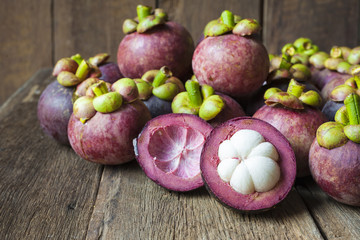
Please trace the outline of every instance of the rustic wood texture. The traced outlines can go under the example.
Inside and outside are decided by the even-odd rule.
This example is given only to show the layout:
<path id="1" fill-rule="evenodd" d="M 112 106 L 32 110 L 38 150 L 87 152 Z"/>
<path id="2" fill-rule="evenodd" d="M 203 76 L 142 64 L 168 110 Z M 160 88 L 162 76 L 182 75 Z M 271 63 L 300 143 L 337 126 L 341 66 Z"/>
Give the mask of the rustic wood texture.
<path id="1" fill-rule="evenodd" d="M 0 31 L 1 35 L 0 40 L 0 74 L 1 78 L 0 95 L 0 105 L 41 67 L 52 67 L 51 19 L 51 1 L 45 0 L 32 1 L 22 0 L 17 1 L 7 0 L 1 1 L 0 16 Z"/>
<path id="2" fill-rule="evenodd" d="M 320 189 L 311 178 L 305 178 L 296 186 L 297 190 L 303 198 L 311 214 L 324 234 L 326 239 L 360 239 L 360 207 L 356 207 L 350 206 L 337 202 L 328 196 L 322 191 Z"/>
<path id="3" fill-rule="evenodd" d="M 77 1 L 67 0 L 54 0 L 54 55 L 55 59 L 70 56 L 79 52 L 82 56 L 87 58 L 101 52 L 108 52 L 111 56 L 110 61 L 116 61 L 116 56 L 119 44 L 124 35 L 122 31 L 122 27 L 123 21 L 127 18 L 132 18 L 136 17 L 136 6 L 140 3 L 155 7 L 155 0 L 143 0 L 139 2 L 131 0 L 112 0 L 102 1 L 98 0 L 94 1 L 82 0 Z"/>
<path id="4" fill-rule="evenodd" d="M 223 10 L 228 10 L 245 18 L 252 18 L 261 19 L 261 0 L 223 0 L 205 1 L 183 0 L 159 0 L 159 7 L 167 10 L 169 15 L 170 19 L 179 23 L 186 27 L 192 36 L 195 43 L 199 40 L 202 35 L 205 25 L 211 20 L 219 18 Z"/>
<path id="5" fill-rule="evenodd" d="M 268 212 L 255 215 L 246 215 L 227 208 L 210 196 L 204 188 L 187 193 L 178 193 L 170 191 L 158 186 L 146 177 L 135 161 L 126 165 L 117 167 L 105 167 L 93 213 L 89 226 L 88 234 L 86 239 L 189 239 L 322 239 L 320 232 L 297 192 L 293 190 L 286 200 L 273 210 Z"/>
<path id="6" fill-rule="evenodd" d="M 299 37 L 307 37 L 313 40 L 314 43 L 318 45 L 321 50 L 328 51 L 333 45 L 354 47 L 359 44 L 359 1 L 355 0 L 348 0 L 344 1 L 330 0 L 325 1 L 321 0 L 295 0 L 291 1 L 283 0 L 269 0 L 264 2 L 263 40 L 265 45 L 270 53 L 280 53 L 282 46 L 288 42 L 292 42 Z"/>
<path id="7" fill-rule="evenodd" d="M 103 167 L 98 165 L 89 163 L 79 158 L 70 147 L 59 145 L 41 131 L 36 115 L 36 107 L 40 93 L 53 78 L 50 78 L 51 69 L 46 69 L 37 73 L 34 77 L 0 108 L 0 239 L 83 239 L 86 233 L 88 223 L 94 204 Z"/>

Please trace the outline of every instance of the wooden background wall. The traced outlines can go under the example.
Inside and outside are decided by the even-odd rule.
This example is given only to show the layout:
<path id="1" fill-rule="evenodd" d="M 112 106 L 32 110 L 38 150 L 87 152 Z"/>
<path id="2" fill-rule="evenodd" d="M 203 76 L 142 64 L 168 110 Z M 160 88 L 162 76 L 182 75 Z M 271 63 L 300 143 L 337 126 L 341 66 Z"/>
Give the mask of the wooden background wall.
<path id="1" fill-rule="evenodd" d="M 223 10 L 228 9 L 241 16 L 255 18 L 261 22 L 263 27 L 262 38 L 265 45 L 270 53 L 278 53 L 282 45 L 302 36 L 311 38 L 322 49 L 327 51 L 334 45 L 345 45 L 351 47 L 359 46 L 359 32 L 360 24 L 359 19 L 360 5 L 358 0 L 209 0 L 75 0 L 2 0 L 0 11 L 0 102 L 1 105 L 8 97 L 39 69 L 45 67 L 51 67 L 59 58 L 79 53 L 86 57 L 101 52 L 107 52 L 111 54 L 112 60 L 116 60 L 117 47 L 123 36 L 122 29 L 122 23 L 124 19 L 134 17 L 136 13 L 136 4 L 143 4 L 163 8 L 168 12 L 171 19 L 184 25 L 190 32 L 196 42 L 206 23 L 210 20 L 217 18 Z"/>

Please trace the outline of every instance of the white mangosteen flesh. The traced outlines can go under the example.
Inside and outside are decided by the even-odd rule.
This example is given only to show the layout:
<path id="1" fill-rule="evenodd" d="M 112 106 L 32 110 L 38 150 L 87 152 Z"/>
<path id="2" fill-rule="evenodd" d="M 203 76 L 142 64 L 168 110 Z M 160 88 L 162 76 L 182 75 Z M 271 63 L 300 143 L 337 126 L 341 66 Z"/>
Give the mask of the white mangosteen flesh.
<path id="1" fill-rule="evenodd" d="M 280 168 L 277 162 L 279 158 L 276 148 L 269 142 L 266 142 L 263 136 L 259 132 L 252 130 L 245 129 L 237 131 L 229 140 L 223 141 L 219 146 L 218 154 L 220 162 L 217 168 L 218 173 L 221 179 L 226 182 L 237 192 L 243 194 L 251 194 L 255 192 L 266 192 L 274 188 L 280 178 Z"/>

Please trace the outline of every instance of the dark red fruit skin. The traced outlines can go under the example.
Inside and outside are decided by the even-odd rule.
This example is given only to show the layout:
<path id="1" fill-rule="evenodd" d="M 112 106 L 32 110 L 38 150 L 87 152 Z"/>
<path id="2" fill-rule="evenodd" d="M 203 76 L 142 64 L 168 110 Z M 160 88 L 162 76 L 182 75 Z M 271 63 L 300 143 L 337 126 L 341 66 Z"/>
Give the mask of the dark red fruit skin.
<path id="1" fill-rule="evenodd" d="M 73 111 L 72 98 L 74 88 L 65 87 L 61 85 L 55 80 L 47 86 L 45 90 L 42 93 L 38 102 L 37 109 L 37 116 L 41 127 L 45 133 L 53 138 L 60 143 L 66 145 L 70 145 L 68 138 L 67 131 L 68 122 Z"/>
<path id="2" fill-rule="evenodd" d="M 354 206 L 360 206 L 360 176 L 360 144 L 357 144 L 349 140 L 345 145 L 329 150 L 320 146 L 315 138 L 312 144 L 309 155 L 309 160 L 310 170 L 314 180 L 320 187 L 320 188 L 330 196 L 339 202 Z"/>
<path id="3" fill-rule="evenodd" d="M 319 88 L 321 90 L 323 89 L 325 85 L 331 81 L 336 78 L 345 78 L 345 80 L 352 76 L 351 75 L 340 73 L 336 71 L 332 71 L 328 69 L 323 69 L 319 70 L 312 66 L 310 69 L 311 69 L 311 82 L 313 82 L 315 86 Z"/>
<path id="4" fill-rule="evenodd" d="M 193 56 L 192 65 L 194 73 L 196 77 L 201 85 L 206 84 L 211 85 L 215 90 L 226 94 L 235 98 L 251 94 L 261 87 L 267 77 L 269 69 L 269 59 L 267 51 L 261 42 L 251 38 L 238 36 L 233 34 L 227 34 L 222 36 L 212 37 L 208 37 L 201 41 L 196 48 Z"/>
<path id="5" fill-rule="evenodd" d="M 297 177 L 302 177 L 310 175 L 308 160 L 309 151 L 313 140 L 316 136 L 316 131 L 321 124 L 328 121 L 324 114 L 320 110 L 308 107 L 303 110 L 295 110 L 282 107 L 272 107 L 265 105 L 255 112 L 254 117 L 265 121 L 269 123 L 281 132 L 289 141 L 295 153 L 297 165 Z"/>
<path id="6" fill-rule="evenodd" d="M 171 101 L 162 100 L 154 95 L 153 94 L 150 98 L 142 102 L 144 102 L 144 103 L 148 108 L 151 114 L 152 118 L 154 118 L 160 115 L 166 114 L 168 113 L 172 113 L 171 102 Z"/>
<path id="7" fill-rule="evenodd" d="M 134 78 L 141 78 L 142 75 L 149 70 L 156 69 L 160 69 L 163 65 L 168 67 L 172 70 L 173 75 L 184 81 L 188 79 L 191 75 L 191 62 L 194 49 L 194 42 L 189 32 L 179 24 L 174 22 L 168 22 L 166 23 L 155 27 L 144 33 L 139 33 L 135 32 L 127 35 L 123 38 L 119 45 L 117 56 L 117 62 L 121 72 L 125 77 Z"/>
<path id="8" fill-rule="evenodd" d="M 342 102 L 337 102 L 330 100 L 328 100 L 324 105 L 322 109 L 322 111 L 329 121 L 334 121 L 335 115 L 338 109 L 340 109 L 345 104 Z"/>
<path id="9" fill-rule="evenodd" d="M 89 161 L 106 165 L 115 165 L 125 163 L 135 159 L 132 141 L 139 133 L 147 121 L 151 119 L 150 113 L 144 104 L 139 100 L 138 100 L 130 104 L 123 104 L 122 107 L 114 112 L 105 114 L 98 112 L 89 120 L 85 124 L 81 123 L 72 113 L 68 127 L 68 132 L 70 143 L 74 151 L 82 158 Z"/>
<path id="10" fill-rule="evenodd" d="M 209 135 L 213 127 L 205 121 L 196 115 L 176 113 L 169 113 L 154 118 L 147 123 L 139 135 L 134 141 L 134 147 L 137 161 L 147 176 L 158 185 L 170 190 L 182 192 L 189 191 L 202 187 L 204 184 L 200 173 L 191 178 L 182 178 L 173 174 L 164 172 L 156 166 L 153 159 L 148 150 L 149 141 L 151 136 L 158 128 L 177 125 L 198 130 L 203 134 L 205 138 Z"/>
<path id="11" fill-rule="evenodd" d="M 294 183 L 296 174 L 296 165 L 295 156 L 290 144 L 286 138 L 275 128 L 269 124 L 261 120 L 249 117 L 238 117 L 230 120 L 213 129 L 206 141 L 202 150 L 200 165 L 201 172 L 205 185 L 211 194 L 216 197 L 219 201 L 227 206 L 234 208 L 242 212 L 253 213 L 261 212 L 273 208 L 285 198 L 291 189 Z M 261 193 L 256 193 L 245 195 L 238 193 L 232 189 L 229 183 L 225 183 L 219 176 L 217 172 L 217 167 L 220 161 L 218 157 L 218 149 L 221 142 L 231 137 L 236 132 L 241 129 L 249 129 L 257 131 L 262 134 L 265 140 L 273 144 L 277 149 L 279 156 L 279 163 L 281 171 L 281 176 L 279 181 L 273 189 L 267 192 Z"/>
<path id="12" fill-rule="evenodd" d="M 233 118 L 244 116 L 245 116 L 245 113 L 242 107 L 239 103 L 229 96 L 226 95 L 218 92 L 214 93 L 218 95 L 224 100 L 225 104 L 225 108 L 214 118 L 208 121 L 213 127 L 215 127 L 222 123 L 227 121 Z"/>
<path id="13" fill-rule="evenodd" d="M 101 71 L 102 75 L 99 79 L 103 80 L 106 82 L 112 83 L 111 84 L 120 79 L 124 77 L 123 76 L 120 71 L 118 66 L 117 63 L 112 62 L 108 62 L 99 66 L 99 70 Z"/>

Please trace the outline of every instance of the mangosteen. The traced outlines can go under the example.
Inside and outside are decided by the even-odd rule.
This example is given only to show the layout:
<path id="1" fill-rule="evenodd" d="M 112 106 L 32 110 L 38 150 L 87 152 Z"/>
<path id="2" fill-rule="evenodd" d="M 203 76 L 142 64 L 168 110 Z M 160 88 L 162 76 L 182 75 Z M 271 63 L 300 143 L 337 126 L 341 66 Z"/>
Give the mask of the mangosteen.
<path id="1" fill-rule="evenodd" d="M 200 86 L 199 82 L 195 79 L 190 80 L 186 81 L 185 86 L 186 91 L 180 93 L 176 95 L 172 102 L 171 107 L 173 113 L 186 113 L 196 115 L 203 119 L 207 121 L 214 127 L 221 123 L 233 118 L 246 115 L 239 103 L 230 97 L 222 93 L 215 92 L 213 88 L 209 85 L 205 84 Z"/>
<path id="2" fill-rule="evenodd" d="M 151 119 L 150 113 L 144 104 L 138 98 L 136 83 L 130 79 L 123 78 L 114 83 L 110 88 L 117 91 L 110 90 L 104 81 L 97 82 L 90 87 L 95 96 L 87 95 L 79 97 L 74 103 L 74 111 L 70 118 L 68 126 L 68 135 L 70 143 L 75 152 L 83 159 L 93 162 L 108 165 L 113 165 L 122 164 L 130 161 L 135 158 L 132 141 L 139 133 L 147 121 Z"/>
<path id="3" fill-rule="evenodd" d="M 159 70 L 155 69 L 147 71 L 140 79 L 134 79 L 138 88 L 139 93 L 139 97 L 144 103 L 148 108 L 153 118 L 163 114 L 172 113 L 171 104 L 174 97 L 179 93 L 185 91 L 184 85 L 182 81 L 178 78 L 173 75 L 171 70 L 167 66 L 163 66 Z"/>
<path id="4" fill-rule="evenodd" d="M 337 201 L 354 206 L 360 206 L 360 152 L 360 101 L 360 97 L 355 93 L 351 93 L 344 100 L 344 106 L 340 108 L 336 114 L 335 122 L 328 122 L 323 124 L 318 128 L 316 136 L 311 146 L 309 156 L 309 164 L 311 173 L 315 181 L 325 193 Z"/>
<path id="5" fill-rule="evenodd" d="M 223 204 L 244 212 L 253 213 L 267 210 L 274 207 L 285 198 L 291 189 L 294 183 L 296 174 L 296 165 L 295 156 L 289 141 L 274 127 L 264 121 L 255 118 L 247 117 L 238 117 L 230 120 L 214 128 L 206 140 L 201 154 L 200 169 L 205 185 L 211 194 L 217 198 Z"/>
<path id="6" fill-rule="evenodd" d="M 134 146 L 137 160 L 146 175 L 157 184 L 167 189 L 174 191 L 181 191 L 181 192 L 193 190 L 203 186 L 203 182 L 200 172 L 200 156 L 203 145 L 207 137 L 213 129 L 211 125 L 197 116 L 189 114 L 177 114 L 171 113 L 158 116 L 147 123 L 139 135 L 134 141 Z"/>
<path id="7" fill-rule="evenodd" d="M 128 19 L 124 21 L 123 30 L 126 35 L 122 40 L 119 45 L 117 56 L 117 61 L 120 71 L 125 77 L 134 78 L 140 78 L 146 72 L 153 69 L 159 69 L 163 66 L 167 66 L 172 70 L 173 74 L 183 81 L 191 76 L 191 61 L 194 49 L 194 42 L 189 32 L 182 26 L 176 22 L 168 21 L 166 13 L 161 9 L 156 9 L 152 15 L 150 6 L 137 5 L 137 19 Z"/>
<path id="8" fill-rule="evenodd" d="M 305 86 L 291 79 L 287 92 L 284 92 L 279 89 L 273 88 L 268 89 L 265 93 L 266 105 L 257 110 L 253 116 L 254 117 L 265 121 L 269 123 L 279 130 L 290 142 L 295 153 L 297 164 L 297 177 L 302 177 L 310 175 L 308 164 L 308 155 L 311 144 L 316 134 L 316 129 L 323 123 L 327 121 L 325 116 L 317 107 L 321 105 L 321 96 L 315 91 L 311 91 L 303 92 Z"/>
<path id="9" fill-rule="evenodd" d="M 257 38 L 257 33 L 259 33 L 261 27 L 255 19 L 243 19 L 235 24 L 234 16 L 231 12 L 226 10 L 221 15 L 220 19 L 206 28 L 205 37 L 197 46 L 193 55 L 192 64 L 193 70 L 196 77 L 201 85 L 206 84 L 212 86 L 216 91 L 221 92 L 235 98 L 241 97 L 252 93 L 262 86 L 267 76 L 269 69 L 269 59 L 267 51 L 263 44 Z"/>

